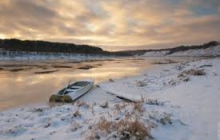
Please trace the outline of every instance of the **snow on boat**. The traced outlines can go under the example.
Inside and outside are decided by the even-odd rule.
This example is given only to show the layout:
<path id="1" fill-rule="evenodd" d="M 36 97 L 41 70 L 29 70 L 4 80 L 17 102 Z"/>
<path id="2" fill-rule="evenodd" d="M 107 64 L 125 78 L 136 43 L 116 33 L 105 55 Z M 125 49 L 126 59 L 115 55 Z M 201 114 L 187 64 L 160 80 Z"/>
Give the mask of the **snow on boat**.
<path id="1" fill-rule="evenodd" d="M 80 97 L 86 93 L 90 90 L 92 89 L 94 82 L 93 80 L 86 80 L 84 81 L 80 81 L 74 82 L 70 84 L 68 84 L 68 86 L 62 89 L 58 92 L 55 94 L 54 94 L 51 96 L 49 101 L 52 102 L 71 102 L 76 100 Z"/>

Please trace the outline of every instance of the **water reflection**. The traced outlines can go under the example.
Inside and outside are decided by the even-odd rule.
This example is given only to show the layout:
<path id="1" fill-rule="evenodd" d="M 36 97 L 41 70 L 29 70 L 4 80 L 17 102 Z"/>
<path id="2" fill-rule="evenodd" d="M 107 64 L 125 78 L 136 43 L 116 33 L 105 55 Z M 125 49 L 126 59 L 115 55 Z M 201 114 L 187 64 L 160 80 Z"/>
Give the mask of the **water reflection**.
<path id="1" fill-rule="evenodd" d="M 131 76 L 140 74 L 140 71 L 144 69 L 152 66 L 149 61 L 145 60 L 123 59 L 115 59 L 117 60 L 97 61 L 93 61 L 77 63 L 71 62 L 24 62 L 12 62 L 14 61 L 6 62 L 0 62 L 0 110 L 34 103 L 38 103 L 47 102 L 50 95 L 58 90 L 62 87 L 66 85 L 70 81 L 91 78 L 95 79 L 95 83 L 97 83 L 108 80 L 110 78 L 119 78 L 127 76 Z M 89 65 L 89 66 L 95 66 L 88 70 L 80 69 L 78 67 L 84 67 Z M 40 73 L 36 74 L 37 72 L 52 71 L 55 71 L 51 73 Z M 17 71 L 14 70 L 17 69 Z"/>

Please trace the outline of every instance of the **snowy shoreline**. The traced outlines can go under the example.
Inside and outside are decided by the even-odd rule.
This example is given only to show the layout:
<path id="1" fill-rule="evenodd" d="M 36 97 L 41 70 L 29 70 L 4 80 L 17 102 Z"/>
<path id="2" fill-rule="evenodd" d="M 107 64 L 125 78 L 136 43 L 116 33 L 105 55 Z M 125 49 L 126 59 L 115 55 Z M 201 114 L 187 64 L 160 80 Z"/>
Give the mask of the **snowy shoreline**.
<path id="1" fill-rule="evenodd" d="M 220 121 L 220 109 L 218 108 L 220 105 L 219 98 L 220 84 L 220 58 L 215 58 L 211 59 L 205 59 L 187 63 L 179 63 L 169 64 L 157 67 L 145 72 L 140 76 L 130 77 L 118 80 L 113 80 L 100 84 L 84 97 L 74 104 L 67 104 L 59 106 L 47 106 L 49 105 L 30 107 L 24 107 L 15 109 L 11 109 L 0 112 L 0 139 L 4 140 L 9 139 L 23 140 L 66 139 L 124 139 L 128 138 L 133 139 L 145 136 L 146 139 L 152 137 L 158 140 L 174 140 L 178 139 L 197 140 L 217 139 L 218 131 L 217 126 Z M 140 134 L 133 133 L 129 128 L 135 124 L 139 130 L 143 130 L 141 128 L 145 128 L 149 131 L 140 131 Z M 128 98 L 128 99 L 138 101 L 137 103 L 127 102 L 107 93 L 116 94 L 118 96 Z M 100 96 L 101 100 L 95 102 L 92 96 Z M 124 122 L 131 125 L 125 126 Z M 144 126 L 140 127 L 140 123 Z"/>
<path id="2" fill-rule="evenodd" d="M 19 51 L 21 52 L 5 51 L 1 51 L 0 49 L 0 61 L 44 61 L 65 60 L 81 61 L 92 60 L 108 59 L 116 57 L 117 56 L 112 55 L 100 54 L 92 54 L 74 53 L 53 53 L 35 52 L 25 52 Z M 119 55 L 118 57 L 120 57 Z"/>

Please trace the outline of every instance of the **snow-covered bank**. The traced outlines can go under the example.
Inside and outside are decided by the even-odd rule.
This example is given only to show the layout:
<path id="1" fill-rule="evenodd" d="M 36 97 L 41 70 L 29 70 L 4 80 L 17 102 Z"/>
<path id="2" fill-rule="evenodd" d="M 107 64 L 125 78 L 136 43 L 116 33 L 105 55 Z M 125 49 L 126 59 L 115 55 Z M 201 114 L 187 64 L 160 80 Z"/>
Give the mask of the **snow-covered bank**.
<path id="1" fill-rule="evenodd" d="M 217 108 L 220 106 L 219 98 L 220 84 L 220 58 L 208 59 L 186 63 L 181 63 L 165 65 L 157 67 L 151 71 L 147 71 L 140 76 L 126 78 L 119 80 L 110 80 L 110 82 L 102 83 L 91 92 L 82 97 L 79 102 L 60 106 L 27 107 L 4 111 L 0 113 L 0 139 L 31 140 L 58 139 L 127 139 L 148 138 L 152 137 L 157 140 L 175 140 L 179 139 L 192 140 L 198 140 L 217 139 L 217 125 L 219 121 L 220 109 Z M 113 95 L 108 95 L 107 92 L 123 97 L 141 101 L 137 103 L 131 103 L 117 98 Z"/>
<path id="2" fill-rule="evenodd" d="M 97 60 L 104 59 L 113 58 L 114 56 L 98 54 L 88 54 L 70 53 L 53 53 L 33 52 L 17 52 L 3 51 L 2 53 L 0 49 L 0 60 L 4 60 L 5 61 L 9 60 L 21 61 L 28 61 L 45 60 L 71 60 L 78 61 L 93 60 Z"/>
<path id="3" fill-rule="evenodd" d="M 219 110 L 220 102 L 220 93 L 219 95 L 220 87 L 220 58 L 213 59 L 207 59 L 188 63 L 172 64 L 161 69 L 157 69 L 153 71 L 149 71 L 142 75 L 142 76 L 119 80 L 114 82 L 101 84 L 101 87 L 105 89 L 111 89 L 111 93 L 120 93 L 119 96 L 126 97 L 130 99 L 133 97 L 137 98 L 136 94 L 140 97 L 142 96 L 146 99 L 157 99 L 160 101 L 169 102 L 175 109 L 172 110 L 172 113 L 184 123 L 186 127 L 179 126 L 177 127 L 158 127 L 155 129 L 153 129 L 153 135 L 156 139 L 171 140 L 181 139 L 194 140 L 211 140 L 217 139 L 218 133 L 218 129 L 217 127 L 220 122 L 220 108 Z"/>

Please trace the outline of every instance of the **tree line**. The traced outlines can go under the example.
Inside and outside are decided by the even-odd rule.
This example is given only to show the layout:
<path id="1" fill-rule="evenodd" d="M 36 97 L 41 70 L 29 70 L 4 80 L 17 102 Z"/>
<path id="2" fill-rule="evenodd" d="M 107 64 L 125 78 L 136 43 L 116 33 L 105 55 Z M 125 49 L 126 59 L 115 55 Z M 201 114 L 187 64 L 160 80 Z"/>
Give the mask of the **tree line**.
<path id="1" fill-rule="evenodd" d="M 42 52 L 61 53 L 76 53 L 95 54 L 107 54 L 110 53 L 101 49 L 102 48 L 86 45 L 78 45 L 71 43 L 66 43 L 50 42 L 38 40 L 37 41 L 27 40 L 11 39 L 0 39 L 0 48 L 1 48 L 7 51 L 12 51 L 33 52 Z"/>

